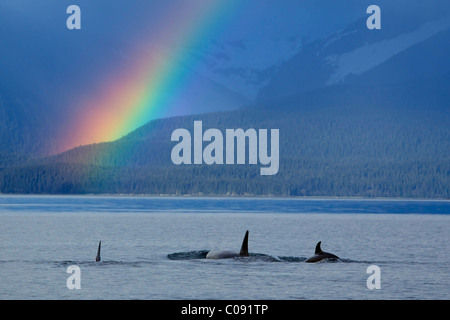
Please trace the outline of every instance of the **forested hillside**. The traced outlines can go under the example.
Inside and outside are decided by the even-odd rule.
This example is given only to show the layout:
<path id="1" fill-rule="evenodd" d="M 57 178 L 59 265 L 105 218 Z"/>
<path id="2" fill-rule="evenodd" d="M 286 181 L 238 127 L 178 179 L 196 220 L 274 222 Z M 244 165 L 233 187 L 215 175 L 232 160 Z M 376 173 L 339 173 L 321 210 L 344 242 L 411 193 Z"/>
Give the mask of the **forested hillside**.
<path id="1" fill-rule="evenodd" d="M 440 83 L 448 79 L 428 79 L 429 86 L 414 82 L 386 87 L 333 86 L 272 101 L 235 111 L 164 119 L 153 121 L 115 142 L 80 147 L 56 156 L 39 160 L 24 166 L 3 168 L 0 172 L 0 187 L 2 193 L 59 193 L 79 194 L 92 193 L 147 194 L 316 196 L 371 197 L 450 198 L 450 109 L 442 97 L 449 93 Z M 229 128 L 280 129 L 280 170 L 275 176 L 260 176 L 259 171 L 261 165 L 174 165 L 169 157 L 176 142 L 171 142 L 171 133 L 178 128 L 185 128 L 192 132 L 194 120 L 203 120 L 203 129 L 216 128 L 223 132 Z"/>
<path id="2" fill-rule="evenodd" d="M 155 85 L 143 86 L 146 98 L 163 92 L 170 103 L 130 105 L 134 98 L 127 95 L 117 100 L 113 91 L 127 83 L 127 78 L 114 78 L 122 85 L 104 91 L 104 104 L 88 99 L 88 103 L 73 104 L 70 100 L 78 96 L 97 96 L 97 89 L 110 81 L 102 79 L 93 88 L 89 85 L 96 77 L 61 77 L 63 69 L 71 76 L 78 68 L 49 68 L 47 54 L 35 64 L 22 58 L 23 50 L 7 55 L 12 63 L 4 58 L 0 83 L 0 193 L 67 194 L 136 194 L 297 196 L 362 197 L 396 197 L 450 199 L 450 26 L 447 7 L 436 11 L 432 4 L 423 3 L 406 8 L 397 4 L 397 10 L 383 10 L 383 26 L 379 31 L 367 28 L 365 15 L 326 36 L 313 39 L 288 37 L 300 41 L 284 59 L 281 54 L 283 46 L 267 52 L 252 49 L 251 42 L 240 40 L 241 34 L 203 56 L 204 69 L 195 64 L 180 67 L 197 80 L 178 89 L 169 85 L 166 91 Z M 203 132 L 214 127 L 224 134 L 227 129 L 279 129 L 279 169 L 275 175 L 262 176 L 260 170 L 263 164 L 175 165 L 170 156 L 177 142 L 171 141 L 172 131 L 181 128 L 189 130 L 194 142 L 193 129 L 195 120 L 202 120 Z M 155 108 L 168 113 L 147 118 L 123 131 L 136 130 L 113 142 L 85 145 L 54 155 L 71 146 L 117 138 L 95 138 L 89 129 L 105 128 L 116 129 L 126 114 L 135 115 L 142 108 L 149 114 Z M 98 51 L 98 43 L 87 37 L 82 55 L 92 66 L 104 60 L 121 61 L 126 55 L 114 60 L 114 55 L 102 54 L 94 61 L 87 48 Z M 66 144 L 66 138 L 86 135 L 88 139 Z M 236 94 L 232 88 L 242 88 L 251 87 L 251 94 Z M 258 30 L 258 39 L 267 38 L 266 29 Z M 34 66 L 34 73 L 22 72 L 28 64 Z M 72 51 L 80 47 L 70 40 L 67 47 Z M 118 109 L 122 110 L 116 122 L 110 119 Z M 82 88 L 70 84 L 73 79 L 81 80 Z M 85 70 L 87 75 L 96 75 L 93 67 Z M 107 53 L 112 51 L 101 46 L 101 51 Z M 7 34 L 7 39 L 21 39 Z M 242 96 L 255 98 L 250 102 Z M 19 43 L 28 49 L 29 43 Z M 159 58 L 168 58 L 164 52 Z"/>

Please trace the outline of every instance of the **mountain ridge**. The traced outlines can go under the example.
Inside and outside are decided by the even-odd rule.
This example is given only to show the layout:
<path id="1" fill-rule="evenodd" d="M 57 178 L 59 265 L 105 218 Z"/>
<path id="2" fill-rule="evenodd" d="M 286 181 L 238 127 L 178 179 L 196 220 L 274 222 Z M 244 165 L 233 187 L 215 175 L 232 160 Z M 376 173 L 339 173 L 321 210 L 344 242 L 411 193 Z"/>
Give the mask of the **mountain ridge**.
<path id="1" fill-rule="evenodd" d="M 449 105 L 439 97 L 434 103 L 423 105 L 431 94 L 446 94 L 446 86 L 425 88 L 412 80 L 400 91 L 398 86 L 375 87 L 338 85 L 289 97 L 277 102 L 277 100 L 233 111 L 184 116 L 155 120 L 117 141 L 80 147 L 56 156 L 30 163 L 26 166 L 0 170 L 0 191 L 4 193 L 62 193 L 77 194 L 92 193 L 201 195 L 249 195 L 371 197 L 449 198 L 450 168 L 450 152 Z M 192 132 L 194 120 L 202 120 L 204 129 L 215 128 L 223 131 L 228 128 L 280 129 L 280 172 L 272 177 L 259 176 L 259 165 L 173 165 L 169 155 L 175 143 L 170 140 L 171 133 L 178 128 L 185 128 Z M 439 83 L 443 79 L 437 78 L 433 82 Z"/>
<path id="2" fill-rule="evenodd" d="M 381 77 L 376 78 L 372 75 L 372 85 L 392 81 L 392 77 L 398 77 L 403 75 L 402 81 L 415 77 L 424 76 L 412 74 L 416 72 L 428 73 L 429 76 L 441 74 L 450 71 L 447 55 L 450 51 L 450 46 L 445 44 L 450 43 L 450 19 L 446 17 L 417 25 L 413 30 L 405 29 L 399 20 L 400 27 L 389 29 L 389 32 L 384 29 L 373 31 L 366 28 L 364 19 L 356 21 L 343 30 L 327 37 L 310 43 L 306 46 L 296 55 L 285 63 L 267 86 L 261 88 L 256 101 L 261 102 L 268 99 L 278 98 L 335 84 L 358 83 L 365 81 L 371 74 L 375 73 L 389 65 L 398 67 L 390 70 Z M 416 68 L 407 65 L 400 68 L 399 56 L 415 55 Z M 420 54 L 424 57 L 433 57 L 433 59 L 417 60 Z M 405 75 L 406 70 L 410 73 Z"/>
<path id="3" fill-rule="evenodd" d="M 283 63 L 254 103 L 234 105 L 235 110 L 210 112 L 209 105 L 217 99 L 205 99 L 205 92 L 195 100 L 182 100 L 188 104 L 203 98 L 202 107 L 205 112 L 153 120 L 115 141 L 81 146 L 53 156 L 35 156 L 40 147 L 46 147 L 42 135 L 56 139 L 58 131 L 53 132 L 51 115 L 39 115 L 38 108 L 31 108 L 30 118 L 16 126 L 17 131 L 7 131 L 21 120 L 19 113 L 34 105 L 29 102 L 13 112 L 9 110 L 11 99 L 0 100 L 0 112 L 5 113 L 3 132 L 9 139 L 4 139 L 0 160 L 0 193 L 75 194 L 98 193 L 126 194 L 312 196 L 361 197 L 396 197 L 440 199 L 450 198 L 450 78 L 450 30 L 447 25 L 422 19 L 414 23 L 413 17 L 401 17 L 397 20 L 388 19 L 380 32 L 367 30 L 364 19 L 357 20 L 346 28 L 327 37 L 304 44 L 296 56 Z M 223 132 L 227 129 L 279 129 L 280 165 L 277 175 L 264 177 L 259 174 L 260 165 L 174 165 L 170 154 L 176 143 L 170 140 L 173 130 L 184 128 L 192 134 L 195 120 L 202 120 L 203 131 L 213 128 Z M 358 54 L 373 50 L 380 55 L 373 64 L 363 66 L 368 57 L 358 58 Z M 191 87 L 188 93 L 198 93 L 195 87 Z"/>

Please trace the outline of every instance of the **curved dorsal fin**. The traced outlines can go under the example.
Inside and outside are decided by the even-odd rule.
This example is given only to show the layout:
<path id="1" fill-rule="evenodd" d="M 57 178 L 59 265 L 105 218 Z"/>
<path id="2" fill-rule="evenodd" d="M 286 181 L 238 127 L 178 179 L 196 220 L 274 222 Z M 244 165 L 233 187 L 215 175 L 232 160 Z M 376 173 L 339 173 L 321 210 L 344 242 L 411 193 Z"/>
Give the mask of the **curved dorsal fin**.
<path id="1" fill-rule="evenodd" d="M 248 241 L 249 231 L 247 230 L 242 244 L 240 252 L 240 256 L 249 256 L 248 247 Z"/>
<path id="2" fill-rule="evenodd" d="M 97 262 L 101 261 L 101 255 L 100 257 L 101 247 L 101 240 L 99 243 L 96 259 L 96 263 Z"/>
<path id="3" fill-rule="evenodd" d="M 319 241 L 316 246 L 315 250 L 315 254 L 319 254 L 323 252 L 321 248 L 321 241 Z"/>

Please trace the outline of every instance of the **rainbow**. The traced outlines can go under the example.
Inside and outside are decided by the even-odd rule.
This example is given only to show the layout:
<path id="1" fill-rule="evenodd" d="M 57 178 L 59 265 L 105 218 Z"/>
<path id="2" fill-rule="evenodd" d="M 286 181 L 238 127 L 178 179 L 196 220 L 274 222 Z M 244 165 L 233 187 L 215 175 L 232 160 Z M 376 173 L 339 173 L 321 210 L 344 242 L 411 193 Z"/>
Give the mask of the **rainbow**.
<path id="1" fill-rule="evenodd" d="M 103 81 L 99 90 L 86 95 L 77 102 L 76 113 L 67 129 L 67 134 L 62 137 L 59 149 L 63 151 L 83 145 L 117 140 L 153 119 L 161 118 L 174 108 L 174 100 L 179 92 L 189 84 L 190 78 L 190 71 L 197 62 L 193 56 L 186 53 L 200 39 L 210 39 L 222 31 L 239 0 L 197 0 L 177 2 L 177 6 L 164 14 L 164 21 L 156 34 L 149 32 L 147 44 L 160 40 L 170 48 L 184 48 L 177 53 L 163 54 L 144 44 L 137 46 L 125 64 L 116 68 L 109 74 L 101 78 Z"/>

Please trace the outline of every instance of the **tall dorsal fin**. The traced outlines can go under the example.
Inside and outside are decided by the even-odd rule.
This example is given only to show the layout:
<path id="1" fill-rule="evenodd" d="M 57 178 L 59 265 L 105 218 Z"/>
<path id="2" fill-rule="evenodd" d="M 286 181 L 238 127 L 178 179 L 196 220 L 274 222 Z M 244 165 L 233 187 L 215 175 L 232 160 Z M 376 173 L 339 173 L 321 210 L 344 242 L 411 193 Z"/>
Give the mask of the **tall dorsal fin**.
<path id="1" fill-rule="evenodd" d="M 321 241 L 319 241 L 316 246 L 315 250 L 315 254 L 319 254 L 324 252 L 322 250 L 321 247 Z"/>
<path id="2" fill-rule="evenodd" d="M 240 252 L 240 256 L 249 256 L 248 247 L 248 241 L 249 231 L 247 230 L 244 238 Z"/>
<path id="3" fill-rule="evenodd" d="M 100 257 L 101 247 L 101 240 L 99 243 L 96 259 L 96 263 L 97 262 L 101 261 L 101 255 Z"/>

